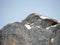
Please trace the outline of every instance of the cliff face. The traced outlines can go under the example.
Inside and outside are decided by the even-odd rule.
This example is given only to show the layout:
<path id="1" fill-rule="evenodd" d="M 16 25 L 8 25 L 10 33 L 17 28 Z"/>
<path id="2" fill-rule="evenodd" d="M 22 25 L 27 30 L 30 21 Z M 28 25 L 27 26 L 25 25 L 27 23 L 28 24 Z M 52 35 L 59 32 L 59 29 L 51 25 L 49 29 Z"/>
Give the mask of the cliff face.
<path id="1" fill-rule="evenodd" d="M 21 22 L 13 22 L 15 23 L 8 24 L 1 29 L 2 33 L 2 38 L 1 36 L 2 40 L 0 40 L 1 41 L 1 45 L 60 45 L 59 41 L 60 43 L 60 37 L 59 39 L 60 35 L 60 23 L 54 19 L 52 19 L 48 17 L 40 15 L 33 13 L 31 14 L 25 19 Z M 1 35 L 1 34 L 0 33 L 0 35 Z"/>

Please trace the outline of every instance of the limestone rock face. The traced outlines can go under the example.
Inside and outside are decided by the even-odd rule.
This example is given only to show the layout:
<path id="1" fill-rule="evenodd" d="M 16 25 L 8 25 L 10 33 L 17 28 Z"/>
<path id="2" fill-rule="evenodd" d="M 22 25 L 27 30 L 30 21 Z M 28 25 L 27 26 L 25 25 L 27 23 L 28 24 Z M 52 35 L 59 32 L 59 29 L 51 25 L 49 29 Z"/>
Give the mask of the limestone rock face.
<path id="1" fill-rule="evenodd" d="M 25 19 L 21 22 L 16 22 L 9 24 L 8 24 L 1 29 L 0 32 L 0 39 L 2 38 L 2 40 L 0 40 L 0 43 L 1 41 L 0 45 L 60 45 L 59 41 L 60 43 L 60 23 L 54 19 L 44 16 L 33 13 L 31 14 Z"/>

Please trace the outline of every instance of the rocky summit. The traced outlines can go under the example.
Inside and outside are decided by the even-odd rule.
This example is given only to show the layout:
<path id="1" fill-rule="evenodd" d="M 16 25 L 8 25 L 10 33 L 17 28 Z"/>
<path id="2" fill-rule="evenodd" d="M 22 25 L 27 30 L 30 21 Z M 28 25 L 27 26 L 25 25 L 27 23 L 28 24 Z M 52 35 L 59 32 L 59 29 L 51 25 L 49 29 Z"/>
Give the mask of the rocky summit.
<path id="1" fill-rule="evenodd" d="M 25 19 L 20 22 L 16 22 L 9 24 L 8 24 L 1 29 L 0 32 L 0 45 L 60 45 L 60 22 L 54 19 L 50 18 L 46 16 L 41 15 L 33 13 L 31 14 L 27 17 L 25 18 L 27 19 Z"/>

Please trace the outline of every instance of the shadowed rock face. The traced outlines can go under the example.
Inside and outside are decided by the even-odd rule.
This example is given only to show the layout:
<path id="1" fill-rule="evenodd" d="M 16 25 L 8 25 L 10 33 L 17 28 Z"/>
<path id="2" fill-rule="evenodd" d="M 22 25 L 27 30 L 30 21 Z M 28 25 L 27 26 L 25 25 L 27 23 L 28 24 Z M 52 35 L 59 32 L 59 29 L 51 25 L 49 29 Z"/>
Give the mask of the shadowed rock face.
<path id="1" fill-rule="evenodd" d="M 0 40 L 0 42 L 2 43 L 0 45 L 60 45 L 59 41 L 60 43 L 60 26 L 59 22 L 53 19 L 49 18 L 45 16 L 40 15 L 33 13 L 31 14 L 25 19 L 21 22 L 16 22 L 9 24 L 8 24 L 1 29 L 0 31 L 2 31 L 0 35 L 3 36 L 1 37 L 0 38 L 1 39 L 2 38 L 2 40 Z"/>

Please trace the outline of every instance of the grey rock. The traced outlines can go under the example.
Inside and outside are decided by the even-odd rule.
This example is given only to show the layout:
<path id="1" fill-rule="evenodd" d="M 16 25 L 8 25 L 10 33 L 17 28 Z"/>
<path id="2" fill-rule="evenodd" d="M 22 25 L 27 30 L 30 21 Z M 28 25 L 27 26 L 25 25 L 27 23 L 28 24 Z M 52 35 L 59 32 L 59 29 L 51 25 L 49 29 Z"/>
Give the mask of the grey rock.
<path id="1" fill-rule="evenodd" d="M 0 32 L 0 45 L 60 45 L 60 23 L 54 19 L 48 18 L 44 18 L 46 19 L 41 18 L 42 15 L 38 15 L 38 14 L 33 13 L 31 14 L 25 19 L 21 22 L 16 22 L 9 24 L 8 24 L 1 29 Z M 26 28 L 25 24 L 30 26 L 31 28 L 32 29 L 27 29 L 27 26 Z M 55 26 L 54 27 L 54 25 L 55 25 Z M 53 39 L 53 40 L 52 41 L 52 39 Z"/>

